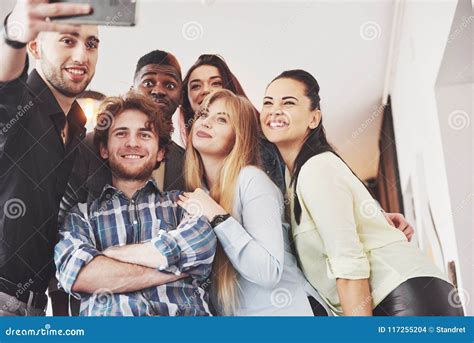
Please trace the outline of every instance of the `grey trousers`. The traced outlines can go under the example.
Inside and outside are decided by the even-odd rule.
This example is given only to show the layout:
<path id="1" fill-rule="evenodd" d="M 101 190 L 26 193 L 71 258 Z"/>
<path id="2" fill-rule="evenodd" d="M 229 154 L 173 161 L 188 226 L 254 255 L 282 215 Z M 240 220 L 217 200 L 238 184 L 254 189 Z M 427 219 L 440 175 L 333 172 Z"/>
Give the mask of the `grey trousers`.
<path id="1" fill-rule="evenodd" d="M 31 303 L 31 297 L 28 304 L 20 301 L 16 298 L 0 291 L 0 316 L 44 316 L 46 312 L 46 309 L 41 309 L 33 308 L 30 303 Z"/>

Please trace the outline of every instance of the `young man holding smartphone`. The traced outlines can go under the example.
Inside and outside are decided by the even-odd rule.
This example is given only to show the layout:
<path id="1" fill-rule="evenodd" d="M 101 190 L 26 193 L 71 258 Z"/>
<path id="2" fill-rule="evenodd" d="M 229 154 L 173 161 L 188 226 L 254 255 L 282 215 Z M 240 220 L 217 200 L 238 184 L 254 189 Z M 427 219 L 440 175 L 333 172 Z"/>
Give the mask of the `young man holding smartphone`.
<path id="1" fill-rule="evenodd" d="M 90 13 L 90 5 L 60 4 L 50 4 L 46 1 L 30 0 L 18 2 L 11 13 L 5 18 L 0 41 L 0 55 L 2 59 L 2 67 L 0 71 L 0 315 L 18 316 L 29 315 L 44 315 L 47 303 L 46 289 L 54 271 L 53 251 L 58 232 L 57 218 L 59 207 L 72 167 L 78 145 L 85 135 L 85 116 L 75 99 L 87 86 L 94 75 L 98 56 L 98 31 L 96 26 L 75 26 L 56 23 L 48 18 L 59 16 L 72 16 Z M 36 68 L 28 75 L 28 64 L 27 50 L 36 60 Z"/>

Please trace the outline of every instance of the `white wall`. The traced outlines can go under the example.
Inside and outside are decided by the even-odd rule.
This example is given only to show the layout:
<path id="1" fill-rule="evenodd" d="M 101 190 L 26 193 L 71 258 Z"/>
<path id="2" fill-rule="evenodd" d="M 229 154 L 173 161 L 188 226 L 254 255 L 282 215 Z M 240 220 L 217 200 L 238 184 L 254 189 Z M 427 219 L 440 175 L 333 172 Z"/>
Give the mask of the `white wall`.
<path id="1" fill-rule="evenodd" d="M 473 196 L 473 129 L 472 116 L 474 87 L 473 62 L 473 52 L 471 48 L 474 41 L 472 27 L 474 23 L 474 17 L 470 0 L 459 1 L 438 77 L 435 90 L 436 94 L 442 141 L 444 152 L 449 191 L 451 200 L 453 221 L 459 257 L 459 268 L 463 277 L 464 297 L 468 307 L 471 311 L 474 306 L 474 263 Z"/>
<path id="2" fill-rule="evenodd" d="M 306 69 L 316 77 L 321 86 L 322 108 L 328 137 L 359 177 L 365 179 L 376 177 L 379 159 L 378 140 L 382 116 L 379 111 L 383 89 L 392 19 L 395 0 L 322 0 L 284 1 L 262 0 L 137 0 L 137 25 L 133 27 L 101 27 L 100 34 L 101 43 L 96 74 L 89 88 L 110 96 L 126 92 L 132 83 L 134 68 L 139 57 L 156 48 L 174 53 L 180 62 L 184 74 L 201 53 L 216 53 L 223 56 L 242 84 L 248 96 L 257 108 L 261 108 L 265 87 L 270 80 L 284 70 L 297 68 Z M 15 4 L 15 0 L 0 0 L 0 14 L 2 18 Z"/>
<path id="3" fill-rule="evenodd" d="M 174 1 L 140 0 L 137 4 L 137 25 L 132 28 L 102 27 L 100 54 L 96 75 L 90 87 L 107 95 L 123 93 L 130 87 L 136 62 L 140 56 L 154 49 L 161 49 L 174 53 L 180 62 L 184 74 L 201 53 L 216 53 L 223 56 L 241 83 L 247 94 L 256 107 L 260 109 L 265 88 L 269 81 L 284 70 L 297 68 L 306 69 L 316 77 L 321 87 L 322 107 L 325 124 L 329 139 L 362 180 L 377 176 L 378 156 L 378 138 L 380 130 L 381 118 L 377 111 L 381 101 L 388 49 L 394 0 L 331 0 L 296 1 L 242 0 L 196 0 Z M 355 134 L 361 128 L 361 134 Z"/>
<path id="4" fill-rule="evenodd" d="M 473 246 L 472 219 L 472 126 L 465 123 L 455 123 L 451 113 L 458 109 L 463 112 L 461 120 L 469 121 L 472 114 L 472 84 L 441 86 L 436 83 L 441 70 L 449 69 L 459 61 L 458 56 L 442 61 L 447 47 L 452 30 L 458 23 L 454 22 L 457 1 L 440 1 L 436 2 L 406 1 L 403 5 L 400 38 L 390 90 L 392 101 L 394 124 L 402 189 L 405 194 L 410 184 L 424 185 L 411 190 L 415 202 L 424 199 L 430 205 L 434 223 L 437 229 L 445 262 L 452 261 L 456 263 L 458 284 L 469 315 L 473 315 L 473 291 L 472 272 L 474 268 L 472 257 Z M 460 45 L 453 57 L 463 53 L 471 57 L 469 44 Z M 418 226 L 419 233 L 423 236 L 424 226 Z M 416 225 L 424 222 L 418 217 Z M 416 192 L 426 192 L 426 197 Z M 460 6 L 461 11 L 465 11 L 465 6 Z M 463 4 L 469 4 L 468 0 L 463 0 Z M 441 267 L 446 271 L 446 264 Z M 459 32 L 457 39 L 463 35 Z M 442 98 L 438 103 L 438 97 Z M 421 169 L 424 175 L 420 175 Z"/>

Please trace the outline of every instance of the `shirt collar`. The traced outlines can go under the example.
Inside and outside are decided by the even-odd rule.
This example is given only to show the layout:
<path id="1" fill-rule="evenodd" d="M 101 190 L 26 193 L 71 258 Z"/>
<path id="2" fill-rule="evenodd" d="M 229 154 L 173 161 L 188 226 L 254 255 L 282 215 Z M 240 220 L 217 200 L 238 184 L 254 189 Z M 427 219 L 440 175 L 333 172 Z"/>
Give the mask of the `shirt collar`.
<path id="1" fill-rule="evenodd" d="M 73 131 L 74 132 L 78 132 L 81 137 L 81 138 L 85 137 L 86 129 L 85 127 L 87 119 L 81 107 L 77 101 L 75 100 L 72 105 L 67 117 L 68 122 Z"/>
<path id="2" fill-rule="evenodd" d="M 42 113 L 44 113 L 49 116 L 53 116 L 53 118 L 62 118 L 62 128 L 65 123 L 64 113 L 49 87 L 39 74 L 35 68 L 29 75 L 27 83 L 28 87 L 35 97 L 35 101 L 39 101 L 39 105 Z M 79 130 L 82 134 L 85 130 L 85 126 L 87 119 L 79 104 L 75 99 L 67 116 L 68 122 L 74 131 Z"/>
<path id="3" fill-rule="evenodd" d="M 62 110 L 52 92 L 46 83 L 39 74 L 36 69 L 33 69 L 29 75 L 27 83 L 28 87 L 33 94 L 35 101 L 38 100 L 42 108 L 42 112 L 48 115 L 54 115 L 60 113 L 64 114 Z"/>
<path id="4" fill-rule="evenodd" d="M 124 198 L 128 197 L 121 191 L 112 185 L 111 184 L 107 184 L 103 189 L 99 197 L 99 203 L 102 203 L 102 201 L 111 199 L 115 194 L 121 194 Z M 161 195 L 161 192 L 156 182 L 153 178 L 150 178 L 140 190 L 135 193 L 136 194 L 142 190 L 148 193 L 156 192 Z"/>

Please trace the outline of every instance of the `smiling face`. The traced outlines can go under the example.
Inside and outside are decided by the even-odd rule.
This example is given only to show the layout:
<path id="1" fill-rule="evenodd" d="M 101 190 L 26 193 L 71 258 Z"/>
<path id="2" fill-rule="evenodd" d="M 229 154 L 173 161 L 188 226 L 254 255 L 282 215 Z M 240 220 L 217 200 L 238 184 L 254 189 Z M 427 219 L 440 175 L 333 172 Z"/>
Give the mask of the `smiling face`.
<path id="1" fill-rule="evenodd" d="M 112 125 L 109 129 L 107 146 L 101 146 L 100 151 L 102 158 L 107 159 L 114 178 L 125 180 L 147 181 L 150 177 L 157 163 L 163 160 L 164 155 L 164 151 L 159 149 L 158 136 L 153 127 L 148 124 L 148 119 L 147 115 L 140 111 L 133 109 L 129 109 L 124 111 L 114 118 Z"/>
<path id="2" fill-rule="evenodd" d="M 202 102 L 206 96 L 215 91 L 224 88 L 222 78 L 217 67 L 209 65 L 203 65 L 196 68 L 190 75 L 189 80 L 190 80 L 187 86 L 188 88 L 188 99 L 190 103 L 191 107 L 194 112 L 198 111 Z"/>
<path id="3" fill-rule="evenodd" d="M 37 39 L 29 44 L 29 50 L 37 60 L 37 67 L 38 71 L 48 83 L 60 93 L 68 97 L 75 97 L 84 91 L 94 76 L 98 57 L 98 49 L 99 43 L 97 26 L 80 26 L 75 33 L 42 32 Z"/>
<path id="4" fill-rule="evenodd" d="M 235 141 L 235 134 L 230 119 L 229 113 L 224 99 L 218 99 L 209 105 L 208 111 L 203 111 L 197 118 L 194 123 L 192 130 L 192 146 L 202 155 L 212 156 L 222 159 L 226 157 L 232 149 Z"/>
<path id="5" fill-rule="evenodd" d="M 134 85 L 134 89 L 138 92 L 153 99 L 161 108 L 166 118 L 170 119 L 178 106 L 180 104 L 182 84 L 178 71 L 173 67 L 168 65 L 150 64 L 140 69 L 135 78 Z"/>
<path id="6" fill-rule="evenodd" d="M 263 132 L 267 139 L 278 146 L 284 146 L 293 145 L 299 148 L 306 138 L 310 131 L 318 126 L 321 117 L 320 111 L 316 109 L 312 110 L 310 100 L 305 94 L 305 87 L 301 82 L 287 78 L 281 78 L 272 82 L 268 87 L 266 91 L 260 116 L 260 121 Z"/>

